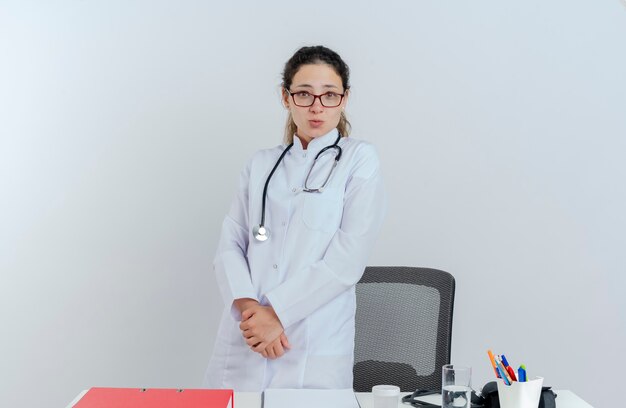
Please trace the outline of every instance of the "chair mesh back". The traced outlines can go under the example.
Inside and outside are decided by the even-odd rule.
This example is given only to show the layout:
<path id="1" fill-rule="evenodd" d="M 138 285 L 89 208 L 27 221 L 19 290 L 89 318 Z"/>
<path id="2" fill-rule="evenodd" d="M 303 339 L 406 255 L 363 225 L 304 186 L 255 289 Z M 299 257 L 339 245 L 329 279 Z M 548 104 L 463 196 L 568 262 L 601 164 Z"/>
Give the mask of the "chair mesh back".
<path id="1" fill-rule="evenodd" d="M 449 273 L 433 269 L 404 267 L 367 267 L 362 278 L 356 287 L 357 302 L 355 348 L 354 389 L 359 392 L 370 391 L 372 386 L 378 384 L 391 384 L 399 386 L 404 392 L 419 389 L 441 390 L 441 366 L 449 362 L 455 280 Z"/>

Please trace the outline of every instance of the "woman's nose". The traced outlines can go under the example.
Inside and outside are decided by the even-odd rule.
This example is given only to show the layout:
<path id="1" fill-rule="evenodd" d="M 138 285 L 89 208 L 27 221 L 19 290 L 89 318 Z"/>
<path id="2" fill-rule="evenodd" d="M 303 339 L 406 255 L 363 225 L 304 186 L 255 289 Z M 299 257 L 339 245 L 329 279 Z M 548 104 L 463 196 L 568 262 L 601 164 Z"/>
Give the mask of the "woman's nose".
<path id="1" fill-rule="evenodd" d="M 313 112 L 319 112 L 323 110 L 323 104 L 322 106 L 320 97 L 315 97 L 313 104 L 310 106 L 310 110 Z"/>

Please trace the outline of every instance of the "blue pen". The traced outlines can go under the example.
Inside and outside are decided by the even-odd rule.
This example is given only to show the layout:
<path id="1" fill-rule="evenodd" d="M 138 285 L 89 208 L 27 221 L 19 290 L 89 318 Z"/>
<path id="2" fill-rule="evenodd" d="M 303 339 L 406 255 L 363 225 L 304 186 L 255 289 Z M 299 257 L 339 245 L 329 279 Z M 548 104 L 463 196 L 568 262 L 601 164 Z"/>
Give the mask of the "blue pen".
<path id="1" fill-rule="evenodd" d="M 502 362 L 509 375 L 511 380 L 514 381 L 518 381 L 518 379 L 516 378 L 514 369 L 510 366 L 504 354 L 501 355 Z"/>
<path id="2" fill-rule="evenodd" d="M 526 372 L 526 368 L 524 364 L 523 364 L 518 368 L 518 372 L 519 382 L 526 382 L 527 380 Z"/>
<path id="3" fill-rule="evenodd" d="M 507 385 L 511 385 L 510 381 L 508 379 L 507 375 L 506 375 L 504 370 L 505 370 L 501 362 L 497 359 L 496 360 L 496 365 L 501 377 L 505 383 Z"/>

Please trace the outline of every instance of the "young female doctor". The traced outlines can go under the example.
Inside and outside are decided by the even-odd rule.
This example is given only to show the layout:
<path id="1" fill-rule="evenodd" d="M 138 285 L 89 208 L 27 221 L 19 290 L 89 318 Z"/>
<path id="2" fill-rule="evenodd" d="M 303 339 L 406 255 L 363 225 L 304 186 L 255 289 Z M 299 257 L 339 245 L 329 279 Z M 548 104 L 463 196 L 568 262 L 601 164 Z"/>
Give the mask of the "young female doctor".
<path id="1" fill-rule="evenodd" d="M 349 96 L 349 69 L 339 55 L 324 46 L 300 48 L 284 66 L 281 101 L 289 113 L 284 144 L 255 153 L 241 174 L 238 193 L 224 221 L 214 265 L 218 283 L 225 305 L 204 385 L 210 388 L 232 388 L 238 391 L 260 391 L 266 388 L 352 388 L 353 359 L 355 326 L 355 285 L 361 277 L 381 226 L 386 202 L 377 154 L 369 143 L 349 137 L 350 126 L 344 111 Z"/>

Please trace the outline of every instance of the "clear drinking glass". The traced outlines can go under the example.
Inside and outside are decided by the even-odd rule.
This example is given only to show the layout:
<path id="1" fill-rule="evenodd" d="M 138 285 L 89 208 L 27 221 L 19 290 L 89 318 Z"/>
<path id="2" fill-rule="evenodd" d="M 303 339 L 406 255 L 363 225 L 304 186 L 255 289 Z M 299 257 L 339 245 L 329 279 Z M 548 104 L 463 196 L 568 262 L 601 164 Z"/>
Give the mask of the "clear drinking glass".
<path id="1" fill-rule="evenodd" d="M 442 408 L 471 408 L 471 367 L 465 366 L 459 366 L 450 364 L 442 366 Z"/>

